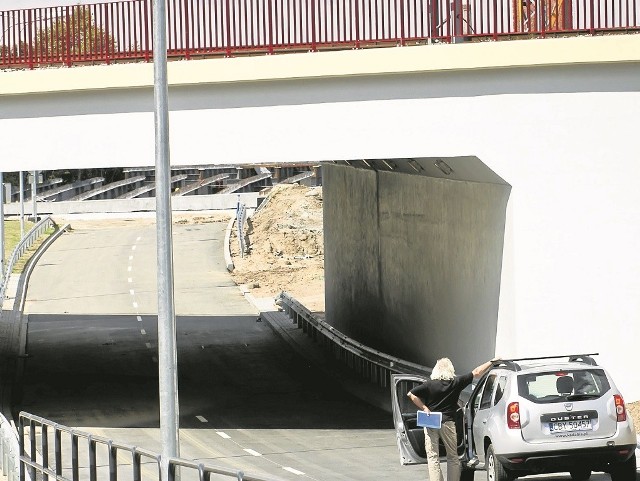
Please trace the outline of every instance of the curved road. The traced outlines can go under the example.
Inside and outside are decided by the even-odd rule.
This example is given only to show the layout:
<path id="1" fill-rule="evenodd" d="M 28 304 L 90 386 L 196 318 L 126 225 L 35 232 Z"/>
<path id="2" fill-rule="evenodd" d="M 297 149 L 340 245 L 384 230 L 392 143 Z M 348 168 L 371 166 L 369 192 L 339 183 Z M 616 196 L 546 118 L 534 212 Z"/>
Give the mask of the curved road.
<path id="1" fill-rule="evenodd" d="M 223 254 L 224 223 L 174 224 L 175 299 L 177 320 L 181 456 L 281 479 L 346 480 L 422 480 L 426 474 L 426 467 L 400 467 L 390 415 L 357 400 L 291 350 L 264 322 L 257 322 L 257 310 L 246 301 L 225 270 Z M 28 315 L 27 358 L 20 409 L 72 426 L 159 452 L 157 376 L 156 281 L 155 225 L 150 221 L 133 220 L 83 226 L 80 222 L 55 242 L 41 258 L 30 279 L 25 310 Z"/>

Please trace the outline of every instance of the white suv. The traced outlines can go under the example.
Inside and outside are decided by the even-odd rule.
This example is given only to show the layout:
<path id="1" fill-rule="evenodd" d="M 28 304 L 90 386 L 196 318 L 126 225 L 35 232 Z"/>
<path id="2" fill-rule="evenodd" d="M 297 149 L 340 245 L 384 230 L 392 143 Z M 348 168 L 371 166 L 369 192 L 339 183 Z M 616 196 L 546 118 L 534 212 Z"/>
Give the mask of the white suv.
<path id="1" fill-rule="evenodd" d="M 459 453 L 463 463 L 463 480 L 472 479 L 474 470 L 486 469 L 488 481 L 509 481 L 521 476 L 532 474 L 569 471 L 575 481 L 587 480 L 593 471 L 610 472 L 613 481 L 636 481 L 636 435 L 632 420 L 626 411 L 623 399 L 608 373 L 594 361 L 591 354 L 500 361 L 479 381 L 466 401 L 462 402 L 457 421 L 459 441 Z M 424 381 L 424 377 L 412 375 L 393 375 L 392 397 L 398 444 L 403 465 L 425 462 L 423 430 L 415 425 L 416 410 L 405 394 L 415 385 Z"/>

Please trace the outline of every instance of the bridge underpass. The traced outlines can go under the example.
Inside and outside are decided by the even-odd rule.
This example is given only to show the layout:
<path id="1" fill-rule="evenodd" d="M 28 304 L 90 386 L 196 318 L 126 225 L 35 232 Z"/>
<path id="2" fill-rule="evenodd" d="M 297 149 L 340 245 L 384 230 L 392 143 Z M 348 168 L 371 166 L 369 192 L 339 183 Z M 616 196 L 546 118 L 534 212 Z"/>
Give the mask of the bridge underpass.
<path id="1" fill-rule="evenodd" d="M 423 479 L 423 469 L 399 467 L 391 415 L 351 396 L 337 382 L 290 349 L 265 322 L 257 322 L 257 309 L 244 298 L 227 273 L 223 257 L 224 222 L 202 224 L 178 224 L 174 226 L 175 299 L 177 316 L 181 439 L 181 455 L 258 474 L 268 474 L 277 479 L 315 479 L 320 480 Z M 22 393 L 15 407 L 61 423 L 120 441 L 159 451 L 156 334 L 155 250 L 155 227 L 150 220 L 130 220 L 104 226 L 77 223 L 73 230 L 59 238 L 43 255 L 30 278 L 25 309 L 29 320 Z"/>
<path id="2" fill-rule="evenodd" d="M 222 256 L 224 223 L 180 224 L 174 225 L 180 404 L 180 456 L 282 480 L 424 480 L 425 466 L 399 466 L 391 415 L 353 396 L 325 369 L 296 354 L 265 322 L 257 322 L 257 312 L 230 279 Z M 155 309 L 155 227 L 150 220 L 77 223 L 44 253 L 30 278 L 25 312 L 28 317 L 26 353 L 21 389 L 16 396 L 16 407 L 92 434 L 159 452 L 161 439 L 158 425 L 157 362 L 155 358 L 156 317 L 148 313 Z M 109 479 L 105 452 L 98 451 L 98 481 Z M 156 480 L 157 471 L 142 465 L 144 480 Z M 125 463 L 118 469 L 118 479 L 128 481 L 131 474 Z M 88 458 L 85 446 L 81 446 L 81 468 Z M 594 474 L 594 481 L 606 481 L 606 475 Z M 476 481 L 484 479 L 484 473 L 477 472 Z M 550 480 L 564 480 L 563 476 L 551 476 Z"/>
<path id="3" fill-rule="evenodd" d="M 612 37 L 605 39 L 563 39 L 546 43 L 557 48 L 558 56 L 543 54 L 529 62 L 533 42 L 513 42 L 521 47 L 519 61 L 496 55 L 501 61 L 481 62 L 480 68 L 469 70 L 469 57 L 455 55 L 467 48 L 495 50 L 494 46 L 465 46 L 414 51 L 417 68 L 406 68 L 380 74 L 380 70 L 328 69 L 320 74 L 299 69 L 271 77 L 259 68 L 256 76 L 205 77 L 200 85 L 177 85 L 172 120 L 176 163 L 192 162 L 193 155 L 204 153 L 222 161 L 292 161 L 435 155 L 454 156 L 476 154 L 514 186 L 506 214 L 505 251 L 499 310 L 498 351 L 506 355 L 557 353 L 557 348 L 545 341 L 556 325 L 598 328 L 598 337 L 588 329 L 575 330 L 565 348 L 603 352 L 602 363 L 608 366 L 631 401 L 638 398 L 638 388 L 627 368 L 637 329 L 637 223 L 638 189 L 634 123 L 628 121 L 628 112 L 638 105 L 637 52 L 629 57 Z M 132 88 L 142 96 L 122 110 L 107 110 L 95 100 L 95 93 L 122 100 L 131 97 L 131 80 L 120 82 L 91 83 L 82 93 L 67 93 L 68 85 L 43 91 L 31 86 L 6 92 L 1 124 L 8 137 L 5 165 L 38 168 L 45 163 L 74 162 L 104 166 L 116 159 L 120 166 L 151 157 L 151 129 L 130 129 L 127 125 L 152 125 L 147 109 L 149 88 Z M 65 131 L 86 142 L 66 142 L 78 150 L 49 149 L 59 144 Z M 595 56 L 580 57 L 581 48 L 566 48 L 584 42 L 583 46 L 608 44 L 610 48 L 590 50 Z M 25 132 L 40 131 L 43 141 L 26 151 Z M 94 131 L 119 133 L 119 140 L 91 138 Z M 281 66 L 281 59 L 247 60 L 247 64 Z M 637 36 L 630 36 L 623 46 L 637 47 Z M 445 65 L 437 61 L 450 53 L 455 61 Z M 210 103 L 203 107 L 197 95 L 206 93 Z M 121 66 L 113 66 L 114 78 L 122 73 Z M 139 74 L 145 67 L 132 66 L 130 71 Z M 373 126 L 372 119 L 393 119 Z M 406 50 L 388 54 L 404 58 Z M 70 73 L 53 73 L 59 81 Z M 600 325 L 606 322 L 611 328 L 601 333 Z M 438 68 L 418 63 L 417 58 Z M 211 143 L 211 132 L 219 134 Z"/>
<path id="4" fill-rule="evenodd" d="M 628 371 L 626 353 L 634 351 L 638 330 L 638 224 L 639 189 L 635 124 L 628 117 L 640 104 L 637 79 L 640 66 L 638 34 L 426 46 L 174 62 L 169 65 L 171 112 L 171 164 L 192 165 L 195 158 L 208 163 L 293 163 L 356 159 L 476 156 L 512 186 L 506 216 L 496 349 L 506 357 L 558 354 L 548 337 L 560 325 L 573 331 L 563 342 L 565 352 L 601 352 L 600 362 L 607 366 L 630 401 L 640 398 L 640 388 Z M 128 167 L 153 163 L 152 65 L 130 64 L 2 73 L 0 125 L 4 140 L 1 167 L 5 171 L 53 168 Z M 603 322 L 612 327 L 597 337 L 585 325 L 597 330 Z"/>

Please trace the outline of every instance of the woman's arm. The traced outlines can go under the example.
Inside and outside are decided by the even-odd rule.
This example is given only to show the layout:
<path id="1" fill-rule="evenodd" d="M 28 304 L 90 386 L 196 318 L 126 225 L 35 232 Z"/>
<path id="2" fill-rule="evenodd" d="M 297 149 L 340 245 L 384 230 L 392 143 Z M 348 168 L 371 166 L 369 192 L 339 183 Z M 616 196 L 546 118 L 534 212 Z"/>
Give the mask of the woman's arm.
<path id="1" fill-rule="evenodd" d="M 410 392 L 407 395 L 416 406 L 421 410 L 425 412 L 429 413 L 430 411 L 427 406 L 423 403 L 421 399 Z"/>
<path id="2" fill-rule="evenodd" d="M 474 377 L 479 377 L 483 374 L 492 366 L 494 362 L 498 361 L 500 359 L 495 358 L 482 364 L 473 369 L 472 373 Z"/>

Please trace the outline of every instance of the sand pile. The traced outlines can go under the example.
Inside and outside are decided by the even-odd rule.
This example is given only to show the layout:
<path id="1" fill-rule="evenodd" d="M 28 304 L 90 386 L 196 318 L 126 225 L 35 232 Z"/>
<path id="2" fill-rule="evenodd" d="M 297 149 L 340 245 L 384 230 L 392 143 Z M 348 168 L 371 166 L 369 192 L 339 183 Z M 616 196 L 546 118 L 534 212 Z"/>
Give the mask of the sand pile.
<path id="1" fill-rule="evenodd" d="M 280 184 L 272 189 L 262 205 L 248 221 L 247 226 L 246 238 L 248 249 L 243 258 L 240 254 L 238 240 L 234 231 L 231 241 L 231 253 L 235 268 L 232 275 L 237 283 L 246 285 L 255 297 L 275 297 L 282 291 L 287 291 L 312 311 L 324 311 L 324 252 L 323 231 L 322 188 Z"/>

